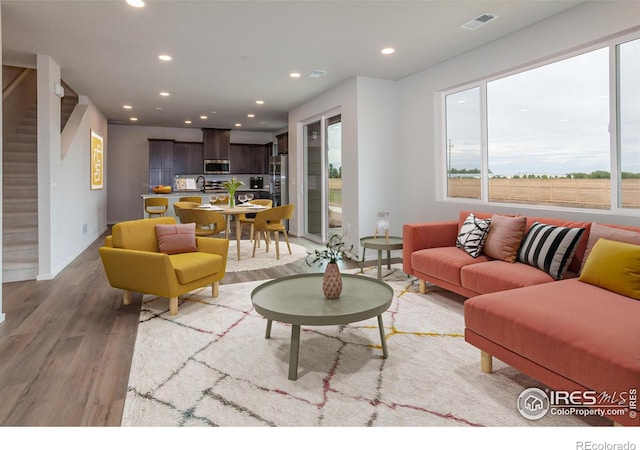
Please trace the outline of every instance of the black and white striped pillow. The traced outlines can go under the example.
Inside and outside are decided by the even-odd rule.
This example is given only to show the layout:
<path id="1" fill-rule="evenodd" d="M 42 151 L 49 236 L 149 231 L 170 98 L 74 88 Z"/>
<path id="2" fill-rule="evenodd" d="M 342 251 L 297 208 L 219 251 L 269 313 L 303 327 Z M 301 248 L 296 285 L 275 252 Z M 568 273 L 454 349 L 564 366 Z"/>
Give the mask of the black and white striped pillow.
<path id="1" fill-rule="evenodd" d="M 470 214 L 466 219 L 459 231 L 456 242 L 456 246 L 462 249 L 474 258 L 477 258 L 481 253 L 489 230 L 491 219 L 484 219 L 484 220 L 476 218 L 474 214 Z"/>
<path id="2" fill-rule="evenodd" d="M 581 236 L 585 230 L 584 228 L 573 228 L 556 226 L 535 222 L 525 236 L 518 252 L 517 260 L 521 262 L 538 268 L 546 272 L 556 280 L 562 279 L 572 259 Z"/>

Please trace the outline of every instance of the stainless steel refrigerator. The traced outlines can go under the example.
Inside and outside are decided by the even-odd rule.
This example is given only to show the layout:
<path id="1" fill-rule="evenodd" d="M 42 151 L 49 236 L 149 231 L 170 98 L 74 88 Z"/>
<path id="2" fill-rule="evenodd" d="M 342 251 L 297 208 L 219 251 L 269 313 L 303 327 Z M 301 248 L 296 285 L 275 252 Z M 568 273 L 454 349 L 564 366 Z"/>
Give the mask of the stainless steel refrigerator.
<path id="1" fill-rule="evenodd" d="M 270 188 L 271 196 L 274 206 L 281 206 L 289 203 L 288 188 L 288 159 L 286 154 L 282 155 L 277 154 L 277 149 L 271 159 Z"/>

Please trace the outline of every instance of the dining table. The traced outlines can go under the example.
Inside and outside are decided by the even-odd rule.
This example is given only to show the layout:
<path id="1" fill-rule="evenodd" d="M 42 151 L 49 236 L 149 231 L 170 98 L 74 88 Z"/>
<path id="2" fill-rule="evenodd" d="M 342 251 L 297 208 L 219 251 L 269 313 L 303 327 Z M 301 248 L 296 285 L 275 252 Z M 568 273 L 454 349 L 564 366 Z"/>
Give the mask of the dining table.
<path id="1" fill-rule="evenodd" d="M 236 206 L 232 207 L 226 204 L 207 204 L 201 205 L 195 208 L 197 210 L 217 211 L 225 215 L 226 220 L 225 233 L 225 238 L 230 239 L 230 227 L 231 217 L 234 217 L 235 225 L 235 231 L 237 251 L 237 260 L 241 260 L 241 224 L 238 216 L 249 213 L 255 213 L 270 208 L 269 206 L 259 205 L 247 202 L 245 203 L 237 204 Z"/>

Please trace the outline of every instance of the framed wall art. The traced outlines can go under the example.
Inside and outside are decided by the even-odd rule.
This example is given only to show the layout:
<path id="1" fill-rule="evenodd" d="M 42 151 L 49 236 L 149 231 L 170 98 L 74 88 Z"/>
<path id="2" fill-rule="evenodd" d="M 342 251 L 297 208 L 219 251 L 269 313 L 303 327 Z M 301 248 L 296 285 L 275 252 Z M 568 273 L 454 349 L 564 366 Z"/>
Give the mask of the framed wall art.
<path id="1" fill-rule="evenodd" d="M 99 189 L 103 189 L 104 171 L 104 157 L 103 138 L 93 130 L 91 130 L 90 144 L 91 148 L 91 171 L 90 175 L 91 181 L 91 190 Z"/>

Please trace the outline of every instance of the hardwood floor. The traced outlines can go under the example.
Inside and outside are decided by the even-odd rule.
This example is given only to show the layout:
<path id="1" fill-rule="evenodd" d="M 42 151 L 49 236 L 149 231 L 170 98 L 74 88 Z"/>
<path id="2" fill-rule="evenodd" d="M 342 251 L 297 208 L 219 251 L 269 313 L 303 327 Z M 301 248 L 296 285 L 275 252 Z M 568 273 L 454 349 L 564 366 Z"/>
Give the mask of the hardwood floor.
<path id="1" fill-rule="evenodd" d="M 121 290 L 114 289 L 108 284 L 97 250 L 104 240 L 102 236 L 51 281 L 33 281 L 4 283 L 3 288 L 3 307 L 6 317 L 0 328 L 0 426 L 120 426 L 132 355 L 135 342 L 142 295 L 134 293 L 132 305 L 122 306 Z M 227 284 L 279 277 L 307 271 L 312 272 L 321 270 L 295 263 L 268 269 L 248 272 L 228 273 L 221 284 Z M 313 250 L 317 245 L 291 236 L 291 241 Z M 346 262 L 342 267 L 356 267 L 354 262 Z"/>

